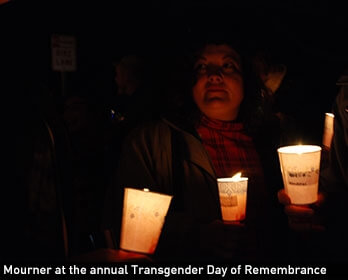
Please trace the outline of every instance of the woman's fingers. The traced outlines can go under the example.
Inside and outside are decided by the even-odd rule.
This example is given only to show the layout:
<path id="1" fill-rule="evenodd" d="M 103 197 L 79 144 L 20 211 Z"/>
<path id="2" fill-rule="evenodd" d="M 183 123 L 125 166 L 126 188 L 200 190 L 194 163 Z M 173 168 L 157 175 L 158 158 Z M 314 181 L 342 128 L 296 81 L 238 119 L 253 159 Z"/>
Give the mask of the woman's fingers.
<path id="1" fill-rule="evenodd" d="M 284 205 L 288 205 L 291 204 L 291 201 L 288 195 L 286 194 L 284 189 L 280 189 L 282 190 L 279 190 L 277 196 L 278 194 L 278 199 L 280 203 Z"/>

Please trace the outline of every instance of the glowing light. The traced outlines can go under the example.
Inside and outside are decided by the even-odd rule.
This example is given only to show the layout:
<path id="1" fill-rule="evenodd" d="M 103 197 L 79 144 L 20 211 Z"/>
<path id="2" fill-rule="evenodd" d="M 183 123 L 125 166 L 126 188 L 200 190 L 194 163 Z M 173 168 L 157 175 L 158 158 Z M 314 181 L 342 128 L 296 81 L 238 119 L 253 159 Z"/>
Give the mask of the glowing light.
<path id="1" fill-rule="evenodd" d="M 241 172 L 239 172 L 235 174 L 232 178 L 233 181 L 239 181 L 241 178 Z"/>
<path id="2" fill-rule="evenodd" d="M 217 181 L 220 182 L 235 182 L 246 181 L 249 179 L 246 177 L 241 177 L 241 172 L 239 172 L 237 173 L 231 177 L 223 178 L 218 178 Z"/>
<path id="3" fill-rule="evenodd" d="M 150 254 L 153 254 L 156 248 L 162 229 L 164 222 L 172 197 L 168 195 L 152 192 L 147 188 L 142 189 L 125 188 L 123 214 L 122 218 L 120 248 L 125 250 Z"/>
<path id="4" fill-rule="evenodd" d="M 219 191 L 220 204 L 221 208 L 222 218 L 224 222 L 239 221 L 244 220 L 246 216 L 247 192 L 248 178 L 244 177 L 241 177 L 241 172 L 237 172 L 233 177 L 225 178 L 217 178 L 217 182 Z"/>
<path id="5" fill-rule="evenodd" d="M 333 136 L 334 132 L 334 114 L 330 113 L 325 113 L 324 129 L 323 134 L 323 136 L 322 143 L 325 148 L 330 149 Z"/>
<path id="6" fill-rule="evenodd" d="M 309 204 L 315 202 L 317 199 L 318 185 L 320 164 L 321 148 L 320 146 L 310 145 L 296 145 L 292 146 L 286 146 L 278 149 L 278 153 L 285 191 L 291 199 L 291 203 L 296 204 Z"/>
<path id="7" fill-rule="evenodd" d="M 282 147 L 278 149 L 278 152 L 283 153 L 290 154 L 294 154 L 294 153 L 298 154 L 311 153 L 320 151 L 322 149 L 318 146 L 312 145 L 293 145 L 295 146 L 290 146 Z"/>

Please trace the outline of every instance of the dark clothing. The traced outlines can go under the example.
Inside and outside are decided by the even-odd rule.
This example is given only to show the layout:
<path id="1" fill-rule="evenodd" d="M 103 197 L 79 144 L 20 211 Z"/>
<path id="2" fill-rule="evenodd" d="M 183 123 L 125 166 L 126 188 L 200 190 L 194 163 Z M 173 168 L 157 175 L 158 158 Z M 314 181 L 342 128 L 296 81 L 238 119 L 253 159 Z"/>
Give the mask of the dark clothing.
<path id="1" fill-rule="evenodd" d="M 347 74 L 341 77 L 338 83 L 341 87 L 333 105 L 333 112 L 335 117 L 334 122 L 334 134 L 330 150 L 329 167 L 321 172 L 320 185 L 320 189 L 327 194 L 327 204 L 324 210 L 328 235 L 328 246 L 331 259 L 336 259 L 346 261 L 348 260 L 347 252 L 348 250 L 348 233 L 347 229 L 344 225 L 347 220 L 348 214 L 347 202 L 348 192 L 348 75 Z"/>
<path id="2" fill-rule="evenodd" d="M 338 84 L 341 85 L 340 91 L 337 96 L 333 105 L 333 112 L 335 117 L 334 122 L 334 134 L 330 151 L 330 165 L 328 169 L 323 172 L 322 178 L 322 188 L 328 192 L 341 191 L 348 191 L 348 181 L 348 74 L 347 76 L 343 76 Z"/>
<path id="3" fill-rule="evenodd" d="M 118 95 L 115 99 L 113 107 L 113 111 L 112 118 L 116 129 L 118 133 L 117 137 L 120 137 L 123 141 L 123 137 L 127 135 L 129 131 L 136 127 L 139 123 L 153 119 L 156 114 L 155 109 L 153 105 L 152 97 L 147 90 L 139 88 L 131 95 Z"/>
<path id="4" fill-rule="evenodd" d="M 63 217 L 61 190 L 62 177 L 58 169 L 59 162 L 56 156 L 56 143 L 54 140 L 52 126 L 45 121 L 33 110 L 27 109 L 22 111 L 30 113 L 27 118 L 16 124 L 19 133 L 18 138 L 15 138 L 15 149 L 12 156 L 15 162 L 14 175 L 11 180 L 11 184 L 7 185 L 10 192 L 7 196 L 6 203 L 8 203 L 7 212 L 6 216 L 9 216 L 11 220 L 5 223 L 5 236 L 9 235 L 3 239 L 6 243 L 5 248 L 2 252 L 5 253 L 4 259 L 8 261 L 44 261 L 63 260 L 66 256 L 67 251 L 64 243 L 65 239 L 63 228 L 64 221 Z"/>
<path id="5" fill-rule="evenodd" d="M 120 190 L 125 187 L 148 188 L 153 191 L 174 195 L 164 226 L 155 256 L 160 260 L 214 260 L 214 256 L 209 252 L 202 250 L 199 239 L 201 226 L 208 224 L 215 220 L 221 220 L 221 212 L 215 171 L 210 158 L 195 130 L 186 124 L 180 125 L 166 119 L 148 124 L 133 130 L 125 141 L 117 175 L 117 184 L 120 189 L 112 188 L 108 198 L 106 213 L 115 215 L 108 221 L 113 221 L 113 225 L 119 232 L 120 218 L 120 209 L 118 204 L 122 204 L 122 194 Z M 258 258 L 263 259 L 269 257 L 274 253 L 270 242 L 274 238 L 282 236 L 277 231 L 281 210 L 277 203 L 276 196 L 277 191 L 281 186 L 280 167 L 273 165 L 278 163 L 269 159 L 277 160 L 275 142 L 268 140 L 263 142 L 259 141 L 256 145 L 267 176 L 266 183 L 269 191 L 259 196 L 257 184 L 248 189 L 248 201 L 246 226 L 251 237 L 250 242 L 251 246 L 239 255 L 236 255 L 236 259 L 241 258 L 252 259 Z M 266 167 L 268 163 L 274 167 Z M 118 196 L 118 201 L 113 198 Z"/>
<path id="6" fill-rule="evenodd" d="M 156 118 L 156 114 L 151 96 L 146 89 L 138 89 L 131 95 L 117 95 L 113 103 L 111 111 L 111 124 L 110 128 L 109 153 L 107 159 L 111 168 L 115 168 L 114 163 L 118 162 L 120 155 L 123 142 L 128 133 L 143 122 Z"/>

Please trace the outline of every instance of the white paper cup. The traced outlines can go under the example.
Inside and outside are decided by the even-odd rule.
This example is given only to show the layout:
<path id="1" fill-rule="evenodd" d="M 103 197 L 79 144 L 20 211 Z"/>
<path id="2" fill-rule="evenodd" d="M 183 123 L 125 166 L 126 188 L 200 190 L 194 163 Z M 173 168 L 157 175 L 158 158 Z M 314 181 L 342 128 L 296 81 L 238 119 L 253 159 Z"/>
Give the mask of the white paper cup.
<path id="1" fill-rule="evenodd" d="M 235 179 L 231 178 L 218 178 L 217 181 L 219 192 L 220 202 L 222 214 L 222 219 L 225 221 L 240 221 L 245 219 L 246 215 L 247 194 L 247 190 L 248 178 L 242 178 Z"/>
<path id="2" fill-rule="evenodd" d="M 123 214 L 122 218 L 121 233 L 120 248 L 125 250 L 149 254 L 153 254 L 157 246 L 164 222 L 172 197 L 168 195 L 136 189 L 129 188 L 125 188 Z"/>
<path id="3" fill-rule="evenodd" d="M 317 200 L 320 165 L 321 147 L 313 145 L 296 145 L 292 146 L 281 147 L 277 150 L 278 152 L 285 191 L 290 198 L 292 203 L 301 205 L 313 203 Z"/>

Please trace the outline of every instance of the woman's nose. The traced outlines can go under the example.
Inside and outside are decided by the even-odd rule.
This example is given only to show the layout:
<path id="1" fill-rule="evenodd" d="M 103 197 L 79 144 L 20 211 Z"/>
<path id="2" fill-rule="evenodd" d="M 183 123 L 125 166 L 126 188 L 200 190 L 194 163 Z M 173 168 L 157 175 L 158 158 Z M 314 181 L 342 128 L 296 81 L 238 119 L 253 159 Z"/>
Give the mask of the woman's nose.
<path id="1" fill-rule="evenodd" d="M 221 83 L 223 79 L 222 74 L 220 71 L 221 70 L 217 70 L 213 71 L 209 73 L 208 74 L 208 78 L 209 82 L 214 83 Z"/>

